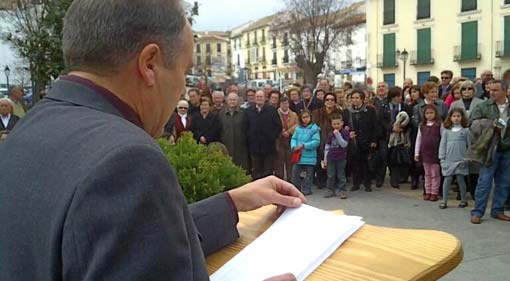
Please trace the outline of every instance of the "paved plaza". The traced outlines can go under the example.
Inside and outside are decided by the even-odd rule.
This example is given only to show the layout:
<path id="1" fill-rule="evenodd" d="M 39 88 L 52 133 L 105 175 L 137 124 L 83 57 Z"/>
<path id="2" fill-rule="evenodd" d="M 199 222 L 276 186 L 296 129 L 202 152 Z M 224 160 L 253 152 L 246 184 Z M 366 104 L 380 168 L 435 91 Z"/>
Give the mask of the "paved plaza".
<path id="1" fill-rule="evenodd" d="M 481 225 L 474 225 L 470 223 L 470 211 L 474 201 L 469 201 L 469 207 L 464 209 L 457 208 L 458 201 L 449 200 L 449 208 L 442 210 L 437 207 L 439 202 L 421 201 L 421 191 L 411 191 L 408 185 L 402 185 L 400 191 L 387 186 L 380 189 L 374 188 L 373 192 L 369 193 L 362 190 L 350 193 L 348 199 L 342 201 L 339 197 L 326 199 L 322 197 L 327 190 L 318 190 L 314 188 L 314 194 L 307 197 L 310 205 L 327 210 L 343 209 L 346 214 L 362 216 L 367 223 L 373 225 L 396 228 L 421 229 L 433 229 L 448 232 L 461 240 L 464 253 L 463 261 L 456 269 L 441 279 L 449 281 L 462 280 L 504 281 L 510 280 L 510 246 L 508 242 L 510 231 L 510 223 L 503 222 L 495 220 L 486 215 Z"/>

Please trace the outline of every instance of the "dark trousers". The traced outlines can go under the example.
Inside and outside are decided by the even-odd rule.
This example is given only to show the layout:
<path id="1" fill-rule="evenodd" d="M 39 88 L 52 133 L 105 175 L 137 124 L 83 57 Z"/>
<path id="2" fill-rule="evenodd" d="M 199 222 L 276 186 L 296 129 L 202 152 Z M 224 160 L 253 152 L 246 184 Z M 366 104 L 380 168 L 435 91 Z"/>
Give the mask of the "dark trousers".
<path id="1" fill-rule="evenodd" d="M 256 180 L 273 174 L 273 158 L 274 158 L 273 154 L 261 155 L 263 154 L 251 154 L 252 167 L 253 173 L 253 180 Z"/>
<path id="2" fill-rule="evenodd" d="M 292 172 L 291 153 L 290 144 L 288 138 L 287 141 L 281 139 L 278 143 L 277 156 L 275 159 L 275 164 L 274 168 L 275 174 L 279 178 L 290 182 L 292 177 Z"/>
<path id="3" fill-rule="evenodd" d="M 402 175 L 406 175 L 409 168 L 407 165 L 391 165 L 389 166 L 390 174 L 390 182 L 392 187 L 398 187 L 401 181 L 402 177 Z"/>
<path id="4" fill-rule="evenodd" d="M 472 199 L 474 200 L 475 199 L 476 187 L 478 182 L 479 174 L 469 174 L 467 177 L 467 190 L 470 194 Z"/>
<path id="5" fill-rule="evenodd" d="M 327 170 L 322 168 L 321 163 L 322 159 L 323 161 L 323 155 L 322 157 L 318 152 L 317 163 L 315 166 L 315 183 L 319 189 L 325 188 L 327 183 Z"/>
<path id="6" fill-rule="evenodd" d="M 354 187 L 359 187 L 361 183 L 366 187 L 364 188 L 370 187 L 370 182 L 371 182 L 370 178 L 368 162 L 368 151 L 363 151 L 359 150 L 352 156 L 352 179 Z"/>
<path id="7" fill-rule="evenodd" d="M 380 140 L 377 144 L 377 153 L 376 157 L 375 174 L 375 182 L 377 186 L 382 186 L 384 183 L 386 174 L 388 153 L 387 142 L 384 140 Z"/>

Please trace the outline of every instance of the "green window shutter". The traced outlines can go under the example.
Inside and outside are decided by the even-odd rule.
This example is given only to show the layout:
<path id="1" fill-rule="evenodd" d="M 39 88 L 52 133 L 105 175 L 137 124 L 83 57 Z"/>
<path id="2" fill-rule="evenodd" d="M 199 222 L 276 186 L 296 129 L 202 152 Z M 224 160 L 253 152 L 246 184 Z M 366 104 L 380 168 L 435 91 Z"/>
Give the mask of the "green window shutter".
<path id="1" fill-rule="evenodd" d="M 396 63 L 396 49 L 395 45 L 396 45 L 395 33 L 390 33 L 392 34 L 384 34 L 383 41 L 383 66 L 386 67 L 394 67 Z"/>
<path id="2" fill-rule="evenodd" d="M 504 19 L 504 56 L 506 57 L 510 56 L 510 16 L 505 16 Z"/>
<path id="3" fill-rule="evenodd" d="M 417 11 L 417 20 L 430 18 L 430 0 L 418 0 Z"/>
<path id="4" fill-rule="evenodd" d="M 478 21 L 473 21 L 469 22 L 462 23 L 462 35 L 461 33 L 462 38 L 461 43 L 461 60 L 470 60 L 477 59 L 478 49 Z"/>
<path id="5" fill-rule="evenodd" d="M 426 29 L 421 29 L 417 30 L 417 63 L 420 64 L 429 64 L 431 60 L 431 28 L 424 28 Z"/>
<path id="6" fill-rule="evenodd" d="M 477 8 L 477 0 L 462 0 L 462 3 L 461 12 L 469 11 L 478 9 Z"/>
<path id="7" fill-rule="evenodd" d="M 395 22 L 395 0 L 384 0 L 384 20 L 383 24 L 385 25 L 390 24 L 394 24 Z"/>

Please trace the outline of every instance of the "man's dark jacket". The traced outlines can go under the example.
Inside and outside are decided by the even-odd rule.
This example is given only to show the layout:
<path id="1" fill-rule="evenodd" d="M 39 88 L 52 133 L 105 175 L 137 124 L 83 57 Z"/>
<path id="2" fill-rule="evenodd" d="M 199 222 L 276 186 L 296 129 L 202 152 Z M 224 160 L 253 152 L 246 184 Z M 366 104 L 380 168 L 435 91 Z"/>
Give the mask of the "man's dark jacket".
<path id="1" fill-rule="evenodd" d="M 248 146 L 250 154 L 267 155 L 276 152 L 276 141 L 282 130 L 282 125 L 276 109 L 272 106 L 265 104 L 259 113 L 257 106 L 250 107 L 245 111 L 244 126 L 245 127 Z"/>
<path id="2" fill-rule="evenodd" d="M 96 89 L 74 81 L 60 80 L 55 83 L 47 96 L 22 119 L 9 137 L 0 147 L 0 154 L 3 160 L 0 164 L 0 280 L 186 280 L 209 280 L 204 256 L 235 240 L 239 236 L 235 228 L 237 217 L 227 195 L 221 194 L 188 207 L 173 169 L 154 140 L 139 127 L 126 120 L 124 115 Z"/>

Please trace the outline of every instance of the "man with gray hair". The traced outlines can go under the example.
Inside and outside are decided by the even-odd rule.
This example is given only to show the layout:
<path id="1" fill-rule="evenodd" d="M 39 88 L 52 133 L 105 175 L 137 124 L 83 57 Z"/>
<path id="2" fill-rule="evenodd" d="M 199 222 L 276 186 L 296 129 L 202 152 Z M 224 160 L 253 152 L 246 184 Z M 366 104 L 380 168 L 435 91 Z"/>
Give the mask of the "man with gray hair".
<path id="1" fill-rule="evenodd" d="M 212 94 L 213 110 L 215 113 L 219 112 L 224 108 L 225 96 L 224 92 L 220 90 L 214 90 Z"/>
<path id="2" fill-rule="evenodd" d="M 6 131 L 8 132 L 12 130 L 16 124 L 19 119 L 19 117 L 13 114 L 13 107 L 12 103 L 9 99 L 5 98 L 1 98 L 0 101 L 0 116 L 1 120 L 0 125 L 0 132 L 2 131 Z"/>
<path id="3" fill-rule="evenodd" d="M 24 117 L 26 113 L 27 109 L 23 99 L 24 93 L 24 89 L 20 86 L 13 86 L 10 92 L 9 99 L 11 100 L 13 109 L 13 114 L 14 114 L 20 118 Z"/>
<path id="4" fill-rule="evenodd" d="M 265 205 L 278 204 L 280 212 L 284 207 L 298 207 L 306 200 L 295 187 L 274 177 L 268 177 L 192 204 L 188 206 L 175 172 L 154 138 L 159 138 L 185 87 L 185 74 L 193 65 L 193 34 L 179 0 L 74 0 L 67 11 L 63 28 L 63 56 L 69 74 L 55 81 L 46 97 L 34 107 L 0 147 L 0 155 L 10 161 L 0 161 L 0 280 L 209 280 L 205 256 L 236 240 L 238 211 L 249 211 Z"/>

